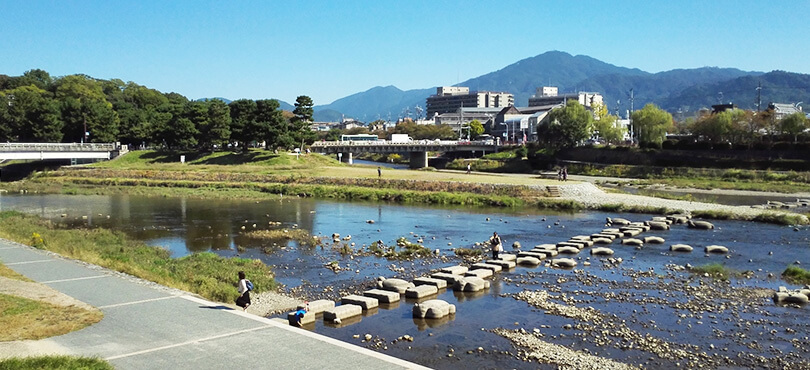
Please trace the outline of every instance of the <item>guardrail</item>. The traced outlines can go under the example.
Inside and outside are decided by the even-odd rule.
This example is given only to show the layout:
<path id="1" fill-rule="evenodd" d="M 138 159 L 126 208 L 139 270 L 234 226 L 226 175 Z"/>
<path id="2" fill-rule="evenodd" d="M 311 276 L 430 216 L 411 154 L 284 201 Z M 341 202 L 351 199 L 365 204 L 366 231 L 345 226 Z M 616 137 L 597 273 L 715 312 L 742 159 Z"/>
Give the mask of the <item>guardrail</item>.
<path id="1" fill-rule="evenodd" d="M 402 146 L 425 145 L 438 145 L 447 146 L 470 145 L 476 145 L 497 146 L 490 141 L 472 141 L 426 140 L 415 140 L 407 142 L 396 142 L 381 140 L 376 141 L 328 141 L 314 142 L 311 147 L 327 147 L 350 146 L 356 146 L 360 147 L 365 146 Z"/>
<path id="2" fill-rule="evenodd" d="M 121 149 L 121 146 L 114 143 L 86 143 L 82 144 L 78 143 L 0 143 L 0 152 L 86 152 L 106 152 L 115 151 Z"/>

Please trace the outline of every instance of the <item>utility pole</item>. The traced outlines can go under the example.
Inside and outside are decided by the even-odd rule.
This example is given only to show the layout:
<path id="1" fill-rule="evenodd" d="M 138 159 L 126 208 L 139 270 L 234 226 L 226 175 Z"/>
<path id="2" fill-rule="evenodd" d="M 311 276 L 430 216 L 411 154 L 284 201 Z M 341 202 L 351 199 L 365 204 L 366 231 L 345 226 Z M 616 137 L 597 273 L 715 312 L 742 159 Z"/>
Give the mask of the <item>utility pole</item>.
<path id="1" fill-rule="evenodd" d="M 633 124 L 632 117 L 632 116 L 634 109 L 634 90 L 632 87 L 629 92 L 630 108 L 630 113 L 628 119 L 629 119 L 629 123 L 631 130 L 631 139 L 635 137 L 635 128 Z"/>
<path id="2" fill-rule="evenodd" d="M 756 89 L 757 91 L 757 112 L 759 113 L 761 110 L 761 91 L 762 89 L 761 82 L 760 80 Z"/>

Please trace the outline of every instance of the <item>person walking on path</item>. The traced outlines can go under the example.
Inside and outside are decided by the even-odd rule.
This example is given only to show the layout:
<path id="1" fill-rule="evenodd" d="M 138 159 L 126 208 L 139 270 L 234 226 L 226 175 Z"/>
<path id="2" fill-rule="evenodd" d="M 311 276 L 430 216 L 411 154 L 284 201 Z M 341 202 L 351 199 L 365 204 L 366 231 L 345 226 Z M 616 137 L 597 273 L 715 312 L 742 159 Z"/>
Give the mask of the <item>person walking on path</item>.
<path id="1" fill-rule="evenodd" d="M 244 312 L 249 307 L 251 303 L 249 290 L 248 287 L 248 282 L 244 271 L 239 271 L 238 276 L 239 280 L 237 285 L 237 289 L 240 296 L 236 300 L 236 305 L 243 308 Z"/>
<path id="2" fill-rule="evenodd" d="M 379 165 L 377 169 L 378 174 L 378 178 L 381 178 L 381 168 Z"/>
<path id="3" fill-rule="evenodd" d="M 499 254 L 502 250 L 503 249 L 502 245 L 502 241 L 500 237 L 497 233 L 498 232 L 494 232 L 492 237 L 490 238 L 490 242 L 492 254 L 492 258 L 497 260 L 498 258 L 499 260 Z"/>
<path id="4" fill-rule="evenodd" d="M 562 181 L 567 181 L 568 171 L 567 172 L 567 167 L 563 167 L 562 172 Z"/>
<path id="5" fill-rule="evenodd" d="M 469 174 L 471 173 L 471 164 L 468 163 L 467 165 L 467 169 L 466 173 Z"/>

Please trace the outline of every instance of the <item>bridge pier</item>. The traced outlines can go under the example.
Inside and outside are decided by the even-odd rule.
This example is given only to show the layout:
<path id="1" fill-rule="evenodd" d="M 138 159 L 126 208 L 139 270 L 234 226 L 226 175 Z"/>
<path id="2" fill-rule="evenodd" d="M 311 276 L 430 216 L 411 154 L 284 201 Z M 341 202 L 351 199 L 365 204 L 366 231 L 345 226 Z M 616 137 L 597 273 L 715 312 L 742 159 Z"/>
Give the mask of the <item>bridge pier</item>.
<path id="1" fill-rule="evenodd" d="M 345 157 L 346 159 L 346 163 L 351 164 L 349 165 L 353 164 L 353 154 L 350 152 L 345 153 L 341 152 L 339 152 L 337 156 L 339 162 L 343 162 L 343 158 Z"/>
<path id="2" fill-rule="evenodd" d="M 423 151 L 419 152 L 410 152 L 410 168 L 415 169 L 428 167 L 428 155 L 427 151 Z"/>

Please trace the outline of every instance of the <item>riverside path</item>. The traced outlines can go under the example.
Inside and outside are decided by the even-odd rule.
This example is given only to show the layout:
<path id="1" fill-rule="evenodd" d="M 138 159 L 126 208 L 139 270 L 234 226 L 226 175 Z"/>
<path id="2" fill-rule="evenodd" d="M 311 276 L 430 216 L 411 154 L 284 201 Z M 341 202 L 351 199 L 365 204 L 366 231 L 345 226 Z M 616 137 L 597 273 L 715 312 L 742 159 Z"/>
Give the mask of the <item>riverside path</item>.
<path id="1" fill-rule="evenodd" d="M 99 357 L 108 360 L 116 369 L 151 369 L 160 368 L 183 369 L 267 368 L 278 369 L 421 369 L 425 367 L 265 318 L 235 310 L 200 298 L 190 293 L 168 288 L 89 264 L 64 258 L 58 255 L 0 239 L 0 261 L 8 267 L 31 279 L 100 309 L 104 315 L 102 321 L 78 331 L 42 340 L 0 343 L 0 357 L 62 354 Z"/>

